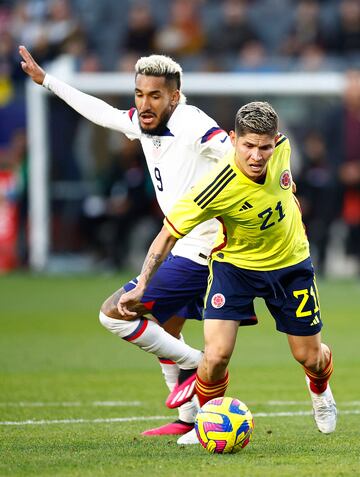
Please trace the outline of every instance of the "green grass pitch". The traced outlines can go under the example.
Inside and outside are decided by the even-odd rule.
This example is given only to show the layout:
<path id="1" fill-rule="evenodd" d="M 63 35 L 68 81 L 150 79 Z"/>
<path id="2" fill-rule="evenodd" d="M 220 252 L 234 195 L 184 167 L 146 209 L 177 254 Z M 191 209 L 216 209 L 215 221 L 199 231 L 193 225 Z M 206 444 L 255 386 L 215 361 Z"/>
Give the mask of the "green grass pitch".
<path id="1" fill-rule="evenodd" d="M 255 428 L 252 441 L 241 453 L 234 455 L 210 455 L 199 446 L 177 446 L 175 437 L 145 438 L 140 435 L 142 430 L 159 425 L 175 418 L 176 412 L 168 410 L 164 404 L 167 393 L 156 359 L 110 334 L 98 323 L 97 316 L 100 303 L 129 276 L 53 277 L 14 274 L 0 279 L 0 476 L 122 476 L 147 476 L 166 477 L 179 476 L 308 477 L 359 476 L 360 471 L 360 285 L 358 281 L 320 281 L 319 288 L 324 323 L 323 338 L 333 348 L 335 368 L 332 387 L 339 408 L 338 429 L 333 435 L 322 435 L 315 428 L 302 370 L 290 356 L 285 336 L 275 331 L 273 321 L 260 301 L 256 310 L 261 318 L 259 326 L 240 329 L 236 348 L 230 367 L 230 385 L 227 394 L 246 402 L 255 416 Z M 202 327 L 200 323 L 188 322 L 184 331 L 187 342 L 202 347 Z"/>

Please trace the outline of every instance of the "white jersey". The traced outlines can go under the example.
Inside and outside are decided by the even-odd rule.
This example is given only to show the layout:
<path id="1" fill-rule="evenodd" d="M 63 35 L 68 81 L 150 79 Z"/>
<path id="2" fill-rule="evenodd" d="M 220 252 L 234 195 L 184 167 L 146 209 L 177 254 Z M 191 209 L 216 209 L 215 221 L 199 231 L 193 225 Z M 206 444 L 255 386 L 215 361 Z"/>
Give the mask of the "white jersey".
<path id="1" fill-rule="evenodd" d="M 81 92 L 50 75 L 46 75 L 42 85 L 58 96 L 79 113 L 94 123 L 123 133 L 131 140 L 138 139 L 141 143 L 155 191 L 158 202 L 165 216 L 175 203 L 232 148 L 228 134 L 220 128 L 215 121 L 198 108 L 184 104 L 179 104 L 172 114 L 167 124 L 167 128 L 161 136 L 156 136 L 144 134 L 139 127 L 138 116 L 135 108 L 125 111 L 113 107 L 103 101 Z M 214 218 L 197 226 L 185 237 L 179 240 L 173 249 L 173 254 L 185 257 L 204 265 L 216 238 L 218 223 Z"/>

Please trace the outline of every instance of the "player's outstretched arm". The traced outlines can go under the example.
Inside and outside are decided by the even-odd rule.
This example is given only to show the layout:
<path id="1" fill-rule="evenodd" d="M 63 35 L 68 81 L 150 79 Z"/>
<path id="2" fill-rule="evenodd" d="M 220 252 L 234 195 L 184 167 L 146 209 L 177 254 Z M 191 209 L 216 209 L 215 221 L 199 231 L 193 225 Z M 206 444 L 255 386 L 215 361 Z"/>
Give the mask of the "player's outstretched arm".
<path id="1" fill-rule="evenodd" d="M 22 69 L 37 84 L 42 85 L 55 94 L 81 115 L 87 119 L 98 125 L 125 133 L 133 133 L 136 128 L 124 113 L 116 108 L 99 99 L 74 88 L 62 81 L 46 73 L 35 61 L 27 49 L 22 44 L 19 48 L 19 52 L 22 58 L 21 65 Z"/>
<path id="2" fill-rule="evenodd" d="M 149 249 L 142 267 L 141 273 L 138 278 L 138 282 L 135 288 L 122 295 L 118 303 L 118 308 L 120 315 L 130 317 L 136 315 L 136 312 L 132 312 L 131 308 L 139 304 L 141 299 L 150 280 L 156 271 L 175 245 L 177 238 L 171 235 L 167 229 L 164 226 L 152 243 Z"/>
<path id="3" fill-rule="evenodd" d="M 21 45 L 19 47 L 19 53 L 23 59 L 21 62 L 21 66 L 24 72 L 37 84 L 42 85 L 45 77 L 45 72 L 35 61 L 32 56 L 26 48 L 25 46 Z"/>

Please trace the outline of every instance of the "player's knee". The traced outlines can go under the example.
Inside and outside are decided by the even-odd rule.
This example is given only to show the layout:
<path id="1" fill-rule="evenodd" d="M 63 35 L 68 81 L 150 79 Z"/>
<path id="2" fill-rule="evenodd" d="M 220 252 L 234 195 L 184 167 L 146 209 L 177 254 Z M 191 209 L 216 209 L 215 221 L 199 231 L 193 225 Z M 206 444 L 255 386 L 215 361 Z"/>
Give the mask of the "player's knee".
<path id="1" fill-rule="evenodd" d="M 124 292 L 124 289 L 120 289 L 104 301 L 99 311 L 108 317 L 116 319 L 120 319 L 121 317 L 118 310 L 117 305 L 119 300 L 121 296 Z"/>
<path id="2" fill-rule="evenodd" d="M 100 310 L 99 316 L 99 320 L 100 322 L 106 329 L 115 334 L 119 334 L 119 331 L 123 332 L 123 330 L 127 331 L 128 327 L 132 327 L 131 322 L 130 322 L 126 320 L 116 319 L 110 317 L 101 311 Z"/>
<path id="3" fill-rule="evenodd" d="M 99 313 L 99 320 L 102 326 L 111 331 L 110 329 L 111 327 L 111 318 L 110 318 L 101 310 Z"/>
<path id="4" fill-rule="evenodd" d="M 218 349 L 209 349 L 205 350 L 204 359 L 207 367 L 211 374 L 215 373 L 216 374 L 226 369 L 228 364 L 230 360 L 231 355 L 224 350 Z"/>
<path id="5" fill-rule="evenodd" d="M 109 331 L 113 334 L 126 339 L 127 336 L 132 333 L 137 326 L 137 323 L 130 321 L 112 318 L 108 316 L 101 311 L 100 310 L 99 316 L 99 320 L 102 325 Z"/>
<path id="6" fill-rule="evenodd" d="M 116 312 L 117 310 L 117 306 L 116 308 L 116 310 L 114 306 L 110 301 L 110 298 L 108 298 L 102 305 L 100 309 L 100 312 L 107 316 L 115 317 L 113 316 Z"/>

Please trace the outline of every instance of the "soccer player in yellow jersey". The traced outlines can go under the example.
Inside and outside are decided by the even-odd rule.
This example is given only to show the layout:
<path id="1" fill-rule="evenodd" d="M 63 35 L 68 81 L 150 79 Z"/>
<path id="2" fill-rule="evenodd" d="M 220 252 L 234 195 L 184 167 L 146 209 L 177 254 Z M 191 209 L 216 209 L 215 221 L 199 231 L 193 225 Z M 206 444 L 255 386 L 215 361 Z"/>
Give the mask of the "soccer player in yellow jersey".
<path id="1" fill-rule="evenodd" d="M 328 346 L 321 341 L 321 321 L 318 296 L 307 238 L 302 222 L 300 209 L 292 190 L 292 179 L 290 169 L 290 141 L 278 131 L 278 116 L 267 102 L 251 102 L 238 110 L 235 121 L 235 130 L 230 135 L 234 148 L 212 172 L 204 178 L 174 206 L 164 220 L 164 226 L 149 249 L 136 287 L 121 297 L 119 307 L 121 314 L 131 316 L 133 307 L 141 298 L 152 275 L 178 240 L 202 222 L 216 216 L 221 224 L 221 232 L 210 259 L 210 275 L 204 310 L 204 330 L 205 348 L 203 358 L 198 368 L 195 388 L 201 406 L 212 398 L 224 396 L 228 383 L 227 367 L 234 348 L 239 325 L 243 320 L 256 319 L 253 303 L 255 297 L 263 298 L 276 323 L 277 330 L 286 333 L 291 351 L 295 359 L 303 366 L 313 405 L 315 421 L 319 430 L 324 433 L 334 432 L 336 425 L 336 405 L 328 383 L 333 370 L 332 355 Z M 178 439 L 178 443 L 185 444 L 198 442 L 194 430 Z"/>

